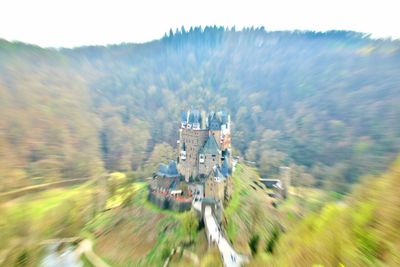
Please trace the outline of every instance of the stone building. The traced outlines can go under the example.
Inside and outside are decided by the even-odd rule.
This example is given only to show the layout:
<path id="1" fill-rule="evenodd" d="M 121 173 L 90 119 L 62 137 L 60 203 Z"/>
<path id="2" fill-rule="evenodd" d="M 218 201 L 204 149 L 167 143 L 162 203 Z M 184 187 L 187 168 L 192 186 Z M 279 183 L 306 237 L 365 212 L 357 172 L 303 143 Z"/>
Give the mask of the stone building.
<path id="1" fill-rule="evenodd" d="M 184 176 L 186 181 L 198 177 L 203 178 L 207 177 L 215 165 L 221 166 L 225 159 L 230 166 L 231 144 L 231 139 L 230 135 L 231 125 L 229 115 L 223 112 L 210 112 L 207 117 L 204 112 L 194 111 L 189 111 L 182 114 L 181 119 L 179 145 L 178 171 Z"/>
<path id="2" fill-rule="evenodd" d="M 176 162 L 174 161 L 170 161 L 169 164 L 160 164 L 160 168 L 155 174 L 149 185 L 149 189 L 148 200 L 160 208 L 165 209 L 169 209 L 182 212 L 190 209 L 191 207 L 192 195 L 187 191 L 181 190 L 182 186 L 187 183 L 181 181 L 180 177 L 181 177 L 177 169 Z"/>
<path id="3" fill-rule="evenodd" d="M 271 196 L 271 197 L 278 198 L 276 197 L 282 198 L 286 198 L 288 193 L 288 190 L 291 184 L 290 167 L 282 166 L 281 165 L 280 170 L 279 178 L 260 178 L 259 181 L 264 184 L 266 188 L 273 190 L 267 194 Z"/>
<path id="4" fill-rule="evenodd" d="M 222 204 L 223 200 L 227 201 L 231 198 L 232 190 L 232 180 L 229 173 L 229 170 L 222 166 L 215 165 L 205 181 L 204 186 L 204 197 L 207 198 L 214 199 Z"/>
<path id="5" fill-rule="evenodd" d="M 186 181 L 199 180 L 204 182 L 204 197 L 209 198 L 213 198 L 220 203 L 230 198 L 232 191 L 232 182 L 230 177 L 231 171 L 231 127 L 230 116 L 223 112 L 211 112 L 207 114 L 204 112 L 192 111 L 182 113 L 180 127 L 180 137 L 178 143 L 179 156 L 178 159 L 178 171 L 183 176 Z"/>
<path id="6" fill-rule="evenodd" d="M 199 153 L 199 165 L 198 163 L 199 174 L 202 178 L 208 176 L 213 169 L 213 167 L 217 165 L 220 166 L 221 164 L 222 158 L 222 154 L 220 148 L 217 143 L 213 135 L 209 135 L 204 145 L 200 148 Z"/>
<path id="7" fill-rule="evenodd" d="M 204 193 L 204 197 L 209 198 L 213 198 L 217 200 L 224 200 L 225 198 L 225 187 L 227 178 L 223 175 L 218 167 L 219 166 L 214 166 L 212 171 L 206 179 L 204 189 L 205 189 Z"/>
<path id="8" fill-rule="evenodd" d="M 174 201 L 181 203 L 186 203 L 186 197 L 193 197 L 189 190 L 181 190 L 184 185 L 196 181 L 198 185 L 204 184 L 204 190 L 201 190 L 203 197 L 213 199 L 220 207 L 224 200 L 228 200 L 232 194 L 231 167 L 231 124 L 229 115 L 223 112 L 210 112 L 207 116 L 206 112 L 192 111 L 182 113 L 179 132 L 178 148 L 179 154 L 176 161 L 172 161 L 167 165 L 161 164 L 158 172 L 156 172 L 150 187 L 150 193 L 157 203 L 161 202 L 164 208 Z M 165 201 L 159 201 L 160 198 L 165 198 Z"/>

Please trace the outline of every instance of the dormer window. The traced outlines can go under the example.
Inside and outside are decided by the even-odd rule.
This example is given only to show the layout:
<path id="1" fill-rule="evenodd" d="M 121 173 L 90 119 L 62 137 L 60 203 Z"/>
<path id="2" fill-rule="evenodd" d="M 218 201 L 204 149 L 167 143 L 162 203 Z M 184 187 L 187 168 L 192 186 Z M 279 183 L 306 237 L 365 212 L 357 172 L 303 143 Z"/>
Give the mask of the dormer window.
<path id="1" fill-rule="evenodd" d="M 186 151 L 182 150 L 181 151 L 180 156 L 181 160 L 186 160 Z"/>
<path id="2" fill-rule="evenodd" d="M 199 161 L 202 165 L 205 161 L 205 155 L 204 154 L 200 154 L 199 157 Z"/>

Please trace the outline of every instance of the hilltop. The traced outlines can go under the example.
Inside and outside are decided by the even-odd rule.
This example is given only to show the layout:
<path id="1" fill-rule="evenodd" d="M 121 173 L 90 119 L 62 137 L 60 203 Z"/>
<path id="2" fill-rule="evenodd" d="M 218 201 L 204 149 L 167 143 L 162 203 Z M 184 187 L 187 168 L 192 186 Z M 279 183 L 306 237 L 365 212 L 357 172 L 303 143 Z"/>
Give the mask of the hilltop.
<path id="1" fill-rule="evenodd" d="M 172 32 L 159 40 L 147 43 L 81 47 L 73 49 L 45 49 L 30 45 L 0 41 L 0 130 L 0 155 L 1 191 L 68 178 L 94 177 L 105 171 L 132 171 L 139 176 L 151 173 L 152 155 L 158 155 L 157 144 L 165 143 L 169 152 L 175 145 L 175 128 L 173 123 L 181 111 L 192 107 L 209 110 L 219 107 L 229 111 L 233 121 L 235 153 L 255 162 L 263 176 L 275 177 L 281 165 L 291 166 L 297 181 L 344 193 L 364 174 L 381 172 L 394 159 L 400 147 L 400 131 L 397 119 L 400 115 L 400 77 L 400 46 L 397 40 L 372 39 L 363 34 L 343 31 L 319 32 L 273 32 L 250 28 L 239 31 L 217 27 L 206 27 Z"/>

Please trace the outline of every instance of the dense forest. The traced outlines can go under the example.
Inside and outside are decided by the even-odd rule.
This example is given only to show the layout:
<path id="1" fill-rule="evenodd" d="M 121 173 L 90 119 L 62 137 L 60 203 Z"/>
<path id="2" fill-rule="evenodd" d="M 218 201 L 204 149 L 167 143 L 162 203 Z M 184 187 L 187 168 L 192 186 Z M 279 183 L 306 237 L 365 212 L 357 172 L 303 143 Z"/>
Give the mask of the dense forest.
<path id="1" fill-rule="evenodd" d="M 399 266 L 400 260 L 399 252 L 400 246 L 400 234 L 398 230 L 400 226 L 400 198 L 397 187 L 400 181 L 400 158 L 398 158 L 384 174 L 371 177 L 362 181 L 345 201 L 326 204 L 320 212 L 307 214 L 299 224 L 282 236 L 274 250 L 266 249 L 265 253 L 260 253 L 250 266 Z"/>
<path id="2" fill-rule="evenodd" d="M 127 171 L 149 174 L 155 166 L 151 159 L 161 159 L 164 152 L 170 154 L 177 141 L 180 112 L 189 108 L 200 109 L 222 109 L 230 112 L 233 122 L 233 142 L 235 154 L 255 162 L 262 176 L 276 176 L 280 165 L 291 165 L 294 183 L 318 186 L 343 193 L 363 175 L 382 172 L 396 156 L 400 147 L 400 41 L 373 39 L 362 33 L 339 31 L 321 32 L 269 32 L 262 28 L 248 28 L 240 31 L 218 27 L 196 28 L 172 31 L 159 40 L 146 43 L 80 47 L 72 49 L 46 49 L 31 45 L 0 40 L 0 192 L 28 185 L 71 178 L 94 177 L 106 171 Z"/>

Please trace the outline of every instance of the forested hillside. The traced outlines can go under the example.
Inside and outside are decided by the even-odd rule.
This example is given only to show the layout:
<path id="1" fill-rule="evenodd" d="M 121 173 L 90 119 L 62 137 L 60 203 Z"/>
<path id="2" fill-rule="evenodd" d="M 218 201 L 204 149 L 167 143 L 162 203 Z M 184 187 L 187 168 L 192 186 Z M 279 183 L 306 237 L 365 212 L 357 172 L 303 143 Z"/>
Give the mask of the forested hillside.
<path id="1" fill-rule="evenodd" d="M 92 111 L 90 97 L 84 77 L 75 72 L 60 53 L 21 44 L 13 44 L 1 41 L 0 46 L 0 162 L 0 191 L 32 184 L 55 181 L 64 178 L 88 177 L 99 174 L 102 169 L 99 146 L 97 119 Z"/>
<path id="2" fill-rule="evenodd" d="M 95 176 L 104 170 L 143 171 L 143 166 L 155 166 L 146 159 L 163 151 L 153 151 L 155 147 L 170 151 L 169 147 L 156 145 L 164 142 L 175 148 L 180 111 L 188 108 L 207 109 L 223 108 L 230 112 L 233 120 L 233 143 L 237 154 L 256 162 L 262 175 L 275 176 L 280 165 L 292 165 L 294 182 L 312 184 L 342 192 L 348 190 L 348 186 L 364 174 L 380 172 L 394 159 L 400 148 L 400 41 L 374 40 L 360 33 L 335 31 L 323 33 L 307 32 L 267 32 L 263 28 L 241 30 L 207 27 L 171 32 L 161 39 L 147 43 L 84 47 L 72 49 L 45 49 L 25 44 L 0 41 L 0 190 L 56 179 Z"/>
<path id="3" fill-rule="evenodd" d="M 266 250 L 257 256 L 250 266 L 314 266 L 318 265 L 327 266 L 400 266 L 400 257 L 398 253 L 400 248 L 400 238 L 399 233 L 400 221 L 399 217 L 400 209 L 400 198 L 397 187 L 400 181 L 400 157 L 392 165 L 389 170 L 382 175 L 370 177 L 361 183 L 346 201 L 326 204 L 320 212 L 309 214 L 295 227 L 279 237 L 275 249 L 271 251 Z"/>

